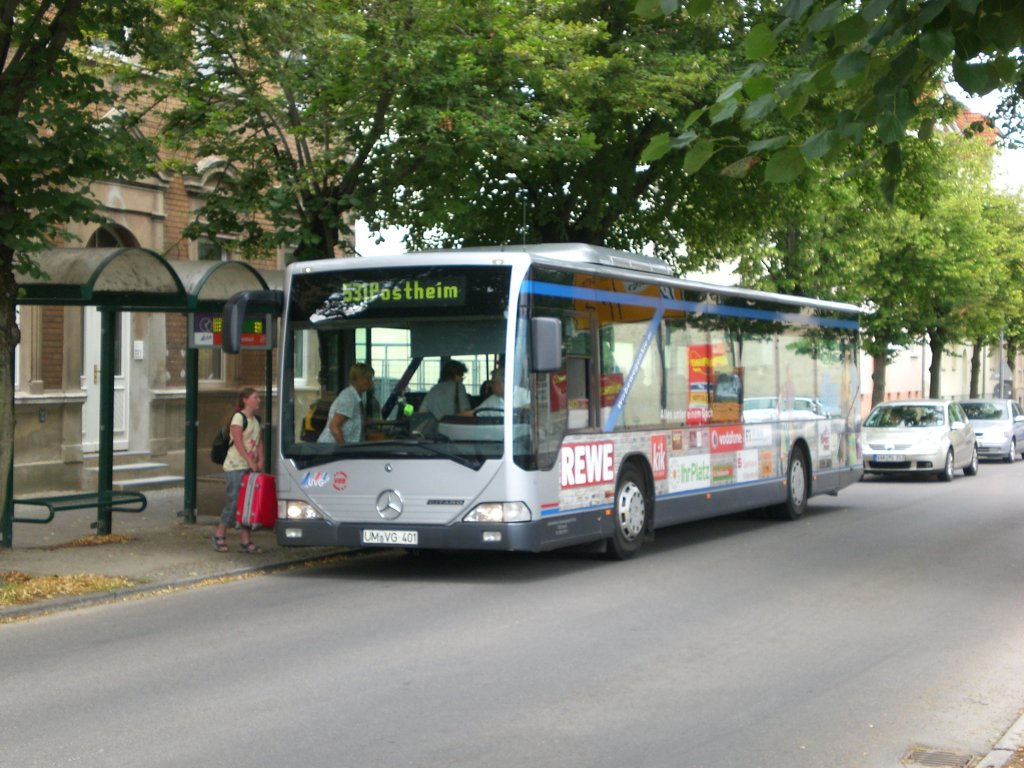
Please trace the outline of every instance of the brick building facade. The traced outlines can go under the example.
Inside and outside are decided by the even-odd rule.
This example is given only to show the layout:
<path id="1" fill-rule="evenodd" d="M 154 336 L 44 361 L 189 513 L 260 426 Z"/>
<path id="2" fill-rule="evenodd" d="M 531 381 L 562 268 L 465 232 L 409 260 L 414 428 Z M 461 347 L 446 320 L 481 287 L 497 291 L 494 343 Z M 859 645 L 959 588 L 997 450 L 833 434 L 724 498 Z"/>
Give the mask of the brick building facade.
<path id="1" fill-rule="evenodd" d="M 99 317 L 94 308 L 25 305 L 18 308 L 22 339 L 16 353 L 14 482 L 16 495 L 58 490 L 96 489 L 95 453 L 98 441 Z M 115 457 L 114 487 L 152 487 L 181 484 L 184 461 L 185 386 L 188 318 L 182 313 L 122 313 L 117 321 L 114 433 Z M 210 179 L 163 175 L 136 182 L 98 183 L 91 188 L 107 221 L 104 226 L 72 224 L 73 247 L 135 246 L 155 251 L 169 261 L 231 259 L 230 238 L 215 244 L 185 238 L 182 233 L 201 205 L 204 187 Z M 242 386 L 266 387 L 266 355 L 262 352 L 246 352 L 233 357 L 216 350 L 199 351 L 199 386 L 198 475 L 219 480 L 220 468 L 210 463 L 205 448 L 230 412 Z M 279 270 L 285 265 L 283 250 L 251 265 L 261 270 Z"/>

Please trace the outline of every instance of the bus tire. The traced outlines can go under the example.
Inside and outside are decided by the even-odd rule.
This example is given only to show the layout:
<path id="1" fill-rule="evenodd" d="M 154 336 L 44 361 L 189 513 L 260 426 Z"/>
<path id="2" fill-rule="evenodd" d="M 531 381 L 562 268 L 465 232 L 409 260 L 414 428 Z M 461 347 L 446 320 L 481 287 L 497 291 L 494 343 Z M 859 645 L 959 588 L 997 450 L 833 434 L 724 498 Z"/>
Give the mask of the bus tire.
<path id="1" fill-rule="evenodd" d="M 784 520 L 798 520 L 805 514 L 808 504 L 810 486 L 808 461 L 806 453 L 802 447 L 796 446 L 790 454 L 786 479 L 786 500 L 777 507 L 777 516 Z"/>
<path id="2" fill-rule="evenodd" d="M 621 473 L 616 487 L 613 514 L 614 520 L 612 536 L 608 539 L 606 553 L 610 559 L 623 560 L 633 557 L 642 545 L 650 513 L 648 496 L 645 491 L 645 484 L 642 474 L 634 465 L 630 464 L 625 467 Z"/>

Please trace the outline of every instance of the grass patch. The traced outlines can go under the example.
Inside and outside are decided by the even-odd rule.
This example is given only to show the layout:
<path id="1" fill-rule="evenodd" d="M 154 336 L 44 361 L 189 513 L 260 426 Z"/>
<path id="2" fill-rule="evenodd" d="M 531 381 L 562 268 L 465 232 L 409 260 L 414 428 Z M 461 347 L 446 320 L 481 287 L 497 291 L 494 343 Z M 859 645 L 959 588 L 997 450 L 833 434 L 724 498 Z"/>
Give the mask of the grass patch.
<path id="1" fill-rule="evenodd" d="M 0 572 L 0 606 L 22 605 L 58 597 L 81 595 L 125 588 L 133 586 L 133 582 L 125 578 L 101 576 L 89 574 L 34 576 L 15 571 Z"/>

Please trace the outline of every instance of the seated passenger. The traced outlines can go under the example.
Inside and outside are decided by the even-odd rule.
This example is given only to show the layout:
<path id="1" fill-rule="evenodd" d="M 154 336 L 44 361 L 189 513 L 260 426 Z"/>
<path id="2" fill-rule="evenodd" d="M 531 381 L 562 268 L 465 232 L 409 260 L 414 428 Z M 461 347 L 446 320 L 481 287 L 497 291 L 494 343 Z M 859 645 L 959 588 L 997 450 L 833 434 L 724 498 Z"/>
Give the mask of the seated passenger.
<path id="1" fill-rule="evenodd" d="M 341 444 L 361 442 L 364 438 L 363 432 L 364 424 L 362 395 L 373 388 L 374 369 L 366 363 L 356 363 L 350 368 L 349 377 L 350 385 L 341 391 L 330 406 L 325 427 L 316 442 L 321 443 L 336 443 Z"/>
<path id="2" fill-rule="evenodd" d="M 467 370 L 464 364 L 455 360 L 449 360 L 442 368 L 441 379 L 425 396 L 419 408 L 419 412 L 429 412 L 438 421 L 447 416 L 452 416 L 468 410 L 471 404 L 468 395 L 462 382 Z"/>

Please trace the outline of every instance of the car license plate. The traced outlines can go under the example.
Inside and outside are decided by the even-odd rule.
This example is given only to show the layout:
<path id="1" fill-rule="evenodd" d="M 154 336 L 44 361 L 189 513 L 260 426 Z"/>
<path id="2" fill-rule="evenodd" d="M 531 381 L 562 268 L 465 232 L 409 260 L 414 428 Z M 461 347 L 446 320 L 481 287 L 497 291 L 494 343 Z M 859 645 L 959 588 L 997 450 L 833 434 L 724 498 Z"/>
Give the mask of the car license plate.
<path id="1" fill-rule="evenodd" d="M 397 546 L 414 546 L 418 545 L 418 531 L 393 530 L 363 529 L 362 532 L 362 543 L 367 544 Z"/>
<path id="2" fill-rule="evenodd" d="M 905 462 L 906 460 L 905 456 L 901 454 L 875 454 L 873 460 L 878 463 L 890 462 L 891 463 L 898 463 Z"/>

